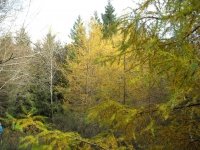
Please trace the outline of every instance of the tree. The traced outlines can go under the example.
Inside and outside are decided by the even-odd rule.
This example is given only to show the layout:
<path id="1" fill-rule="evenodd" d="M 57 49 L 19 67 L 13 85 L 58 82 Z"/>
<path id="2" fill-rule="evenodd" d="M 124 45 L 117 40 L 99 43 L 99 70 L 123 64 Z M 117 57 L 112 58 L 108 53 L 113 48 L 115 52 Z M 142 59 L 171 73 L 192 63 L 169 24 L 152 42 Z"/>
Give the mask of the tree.
<path id="1" fill-rule="evenodd" d="M 43 111 L 41 107 L 40 111 L 41 111 L 47 115 L 53 117 L 53 114 L 56 107 L 55 97 L 54 92 L 55 76 L 56 73 L 58 68 L 57 67 L 55 55 L 58 55 L 61 48 L 60 44 L 55 40 L 55 35 L 52 35 L 52 33 L 50 31 L 46 36 L 43 43 L 42 42 L 41 49 L 39 55 L 39 56 L 36 60 L 35 68 L 34 72 L 37 73 L 36 80 L 35 82 L 38 82 L 38 86 L 43 86 L 44 89 L 40 89 L 46 93 L 46 98 L 45 96 L 46 102 L 45 100 L 43 104 L 46 105 L 47 111 L 48 112 Z M 39 99 L 37 100 L 40 100 L 40 96 Z M 39 93 L 41 92 L 39 91 L 38 91 Z"/>
<path id="2" fill-rule="evenodd" d="M 176 123 L 183 129 L 175 134 L 171 132 L 174 137 L 179 137 L 186 140 L 186 143 L 182 143 L 182 147 L 188 149 L 191 145 L 195 149 L 200 142 L 194 142 L 198 136 L 199 128 L 196 126 L 197 118 L 193 116 L 199 116 L 198 105 L 199 107 L 199 94 L 196 90 L 200 88 L 197 83 L 199 83 L 199 67 L 198 63 L 199 55 L 199 50 L 196 37 L 199 32 L 199 18 L 198 16 L 199 12 L 196 7 L 197 1 L 163 1 L 155 0 L 157 1 L 145 0 L 133 12 L 128 18 L 125 18 L 126 25 L 122 31 L 124 35 L 124 39 L 122 42 L 122 54 L 128 54 L 132 53 L 133 59 L 134 61 L 138 62 L 141 70 L 138 72 L 144 72 L 145 77 L 142 83 L 147 83 L 148 90 L 144 90 L 149 94 L 149 110 L 150 117 L 154 116 L 160 109 L 159 115 L 168 120 L 170 125 L 174 127 L 175 130 Z M 159 86 L 165 88 L 166 92 L 161 95 L 159 99 L 165 99 L 164 101 L 156 100 L 152 95 L 156 94 L 152 89 Z M 159 126 L 159 121 L 153 117 L 152 121 L 157 122 L 157 124 L 152 123 L 151 127 L 155 125 L 154 129 Z M 183 114 L 186 118 L 190 118 L 193 123 L 188 123 L 184 122 Z M 156 109 L 151 109 L 156 106 L 151 104 L 154 100 L 159 107 Z M 170 134 L 171 139 L 176 146 L 178 142 Z M 168 131 L 162 126 L 160 130 L 163 134 Z M 174 145 L 162 144 L 167 148 L 171 149 Z M 187 109 L 182 109 L 187 106 L 191 107 Z M 133 71 L 136 67 L 132 67 Z M 137 64 L 133 65 L 137 67 Z M 159 91 L 161 93 L 161 87 Z M 196 131 L 192 130 L 195 128 Z"/>
<path id="3" fill-rule="evenodd" d="M 12 41 L 11 35 L 6 35 L 8 36 L 1 37 L 0 42 L 0 51 L 2 55 L 0 55 L 0 61 L 1 59 L 0 68 L 0 103 L 1 103 L 0 107 L 1 111 L 0 114 L 3 115 L 7 109 L 8 107 L 8 92 L 5 87 L 9 80 L 10 74 L 13 73 L 9 71 L 10 69 L 6 67 L 4 67 L 4 63 L 5 64 L 10 61 L 13 56 L 12 49 L 13 51 L 14 46 L 13 39 Z M 10 57 L 11 55 L 12 57 Z"/>
<path id="4" fill-rule="evenodd" d="M 71 38 L 73 42 L 76 47 L 83 46 L 84 46 L 84 43 L 86 39 L 86 33 L 85 29 L 81 16 L 78 16 L 78 17 L 73 26 L 73 29 L 71 29 L 70 38 Z"/>
<path id="5" fill-rule="evenodd" d="M 27 32 L 26 31 L 24 27 L 22 27 L 16 34 L 15 40 L 16 44 L 22 46 L 26 47 L 30 47 L 31 41 L 30 42 L 30 37 L 29 37 Z"/>
<path id="6" fill-rule="evenodd" d="M 107 39 L 102 39 L 103 36 L 102 31 L 102 26 L 97 21 L 92 18 L 90 24 L 89 29 L 88 40 L 83 44 L 86 46 L 83 50 L 82 46 L 76 49 L 79 53 L 77 54 L 75 59 L 67 60 L 68 72 L 66 76 L 68 82 L 68 92 L 65 91 L 65 99 L 69 99 L 73 103 L 77 103 L 83 105 L 89 106 L 90 105 L 94 105 L 101 101 L 108 99 L 114 99 L 120 101 L 123 99 L 124 85 L 123 87 L 124 79 L 123 81 L 124 71 L 123 64 L 122 60 L 119 60 L 119 63 L 114 61 L 111 65 L 107 59 L 113 58 L 112 55 L 117 52 L 117 47 L 113 47 L 113 43 L 118 43 L 121 39 L 121 35 L 113 35 L 113 40 Z"/>
<path id="7" fill-rule="evenodd" d="M 135 59 L 137 59 L 143 64 L 148 65 L 148 69 L 152 80 L 154 77 L 158 82 L 158 78 L 163 81 L 167 82 L 171 94 L 175 96 L 168 103 L 170 106 L 173 102 L 173 107 L 180 104 L 184 99 L 185 96 L 194 92 L 193 90 L 197 88 L 193 83 L 198 81 L 198 57 L 199 57 L 197 43 L 196 38 L 196 34 L 198 34 L 199 27 L 197 23 L 199 19 L 197 13 L 197 9 L 195 5 L 196 1 L 184 1 L 183 3 L 179 1 L 168 1 L 164 2 L 158 1 L 151 2 L 147 0 L 142 3 L 135 13 L 134 20 L 131 15 L 127 20 L 127 27 L 122 31 L 125 35 L 125 42 L 124 47 L 132 49 L 136 56 Z M 148 8 L 153 5 L 156 7 L 155 11 L 147 11 Z M 190 23 L 185 20 L 184 16 L 185 14 L 188 19 L 192 19 Z M 190 9 L 186 8 L 188 4 L 192 5 Z M 172 10 L 173 14 L 168 15 Z M 196 92 L 196 96 L 199 97 L 199 96 Z M 192 92 L 189 90 L 193 89 Z"/>
<path id="8" fill-rule="evenodd" d="M 2 38 L 1 45 L 2 43 L 1 51 L 4 55 L 3 56 L 3 61 L 6 56 L 12 55 L 14 57 L 7 62 L 1 65 L 1 73 L 0 71 L 1 85 L 0 90 L 1 92 L 5 91 L 6 91 L 7 99 L 3 99 L 7 102 L 7 106 L 9 106 L 9 103 L 16 104 L 17 102 L 18 96 L 20 92 L 24 91 L 24 90 L 26 86 L 25 85 L 29 83 L 31 77 L 29 73 L 30 67 L 30 61 L 33 57 L 34 55 L 32 51 L 31 50 L 30 44 L 26 44 L 31 40 L 28 38 L 28 34 L 24 30 L 20 30 L 19 33 L 23 33 L 20 31 L 23 31 L 24 38 L 25 37 L 27 37 L 26 40 L 21 36 L 23 34 L 18 34 L 14 39 L 12 35 L 7 35 L 6 37 Z M 9 107 L 8 107 L 7 111 L 12 110 L 15 106 L 13 105 Z M 25 42 L 17 42 L 19 39 L 19 41 L 23 41 L 25 40 Z M 5 110 L 4 113 L 6 112 Z M 5 92 L 4 93 L 5 96 Z"/>
<path id="9" fill-rule="evenodd" d="M 18 0 L 1 0 L 0 3 L 0 17 L 1 31 L 0 29 L 1 34 L 4 33 L 5 30 L 7 34 L 7 32 L 6 25 L 2 24 L 7 21 L 5 20 L 11 17 L 9 16 L 11 16 L 18 11 L 22 9 L 21 8 L 22 1 Z"/>
<path id="10" fill-rule="evenodd" d="M 98 24 L 101 24 L 101 21 L 98 15 L 98 12 L 96 10 L 94 13 L 93 19 L 97 21 Z"/>
<path id="11" fill-rule="evenodd" d="M 114 14 L 115 10 L 110 1 L 111 0 L 109 0 L 107 6 L 105 8 L 105 13 L 101 15 L 103 23 L 103 37 L 105 38 L 112 37 L 117 31 L 117 21 L 116 14 Z"/>

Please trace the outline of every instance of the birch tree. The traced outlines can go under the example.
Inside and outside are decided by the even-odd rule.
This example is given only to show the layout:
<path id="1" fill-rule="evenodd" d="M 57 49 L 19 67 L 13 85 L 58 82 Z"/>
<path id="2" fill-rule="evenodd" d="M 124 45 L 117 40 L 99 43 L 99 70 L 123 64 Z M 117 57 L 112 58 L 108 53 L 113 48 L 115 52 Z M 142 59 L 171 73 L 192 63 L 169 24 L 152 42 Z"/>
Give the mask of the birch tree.
<path id="1" fill-rule="evenodd" d="M 43 54 L 41 56 L 44 61 L 45 65 L 44 67 L 46 70 L 46 74 L 49 80 L 49 86 L 50 100 L 51 112 L 51 116 L 53 116 L 54 98 L 54 79 L 56 71 L 56 67 L 57 69 L 55 54 L 60 52 L 58 51 L 61 49 L 58 42 L 55 41 L 55 36 L 50 32 L 49 32 L 46 37 L 42 46 Z"/>

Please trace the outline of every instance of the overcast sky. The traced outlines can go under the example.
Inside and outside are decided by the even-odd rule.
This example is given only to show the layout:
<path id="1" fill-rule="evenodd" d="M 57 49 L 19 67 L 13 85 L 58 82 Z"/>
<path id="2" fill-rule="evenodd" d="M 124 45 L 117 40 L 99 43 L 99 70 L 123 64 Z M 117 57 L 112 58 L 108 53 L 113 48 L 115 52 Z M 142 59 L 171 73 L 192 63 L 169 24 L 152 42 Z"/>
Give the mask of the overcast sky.
<path id="1" fill-rule="evenodd" d="M 87 24 L 90 18 L 94 13 L 94 11 L 97 11 L 100 17 L 101 13 L 103 13 L 107 4 L 108 0 L 31 0 L 30 7 L 28 1 L 25 5 L 23 12 L 18 13 L 17 18 L 19 18 L 15 22 L 14 30 L 15 29 L 20 27 L 24 24 L 31 37 L 33 41 L 44 38 L 45 34 L 51 29 L 52 32 L 57 35 L 57 39 L 61 40 L 63 42 L 69 42 L 69 38 L 68 36 L 76 18 L 80 15 L 82 17 L 86 24 Z M 111 2 L 115 9 L 118 15 L 122 14 L 127 7 L 133 7 L 133 4 L 134 6 L 133 0 L 111 0 Z"/>

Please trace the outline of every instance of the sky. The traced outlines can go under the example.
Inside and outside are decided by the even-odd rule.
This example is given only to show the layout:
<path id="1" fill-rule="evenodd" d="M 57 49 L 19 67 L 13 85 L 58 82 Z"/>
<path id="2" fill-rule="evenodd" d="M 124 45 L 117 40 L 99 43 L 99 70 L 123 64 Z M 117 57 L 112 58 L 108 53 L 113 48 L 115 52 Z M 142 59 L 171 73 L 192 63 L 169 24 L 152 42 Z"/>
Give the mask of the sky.
<path id="1" fill-rule="evenodd" d="M 47 33 L 51 30 L 56 35 L 57 39 L 65 43 L 70 41 L 69 35 L 75 21 L 79 15 L 81 16 L 86 25 L 87 25 L 91 17 L 96 10 L 100 16 L 105 11 L 105 7 L 109 0 L 30 0 L 26 0 L 26 3 L 24 3 L 24 7 L 22 11 L 18 12 L 16 16 L 16 22 L 15 20 L 14 30 L 18 29 L 24 25 L 25 28 L 31 38 L 31 40 L 35 42 L 44 38 Z M 133 7 L 134 3 L 133 0 L 110 0 L 115 9 L 118 16 L 126 12 L 128 7 Z"/>

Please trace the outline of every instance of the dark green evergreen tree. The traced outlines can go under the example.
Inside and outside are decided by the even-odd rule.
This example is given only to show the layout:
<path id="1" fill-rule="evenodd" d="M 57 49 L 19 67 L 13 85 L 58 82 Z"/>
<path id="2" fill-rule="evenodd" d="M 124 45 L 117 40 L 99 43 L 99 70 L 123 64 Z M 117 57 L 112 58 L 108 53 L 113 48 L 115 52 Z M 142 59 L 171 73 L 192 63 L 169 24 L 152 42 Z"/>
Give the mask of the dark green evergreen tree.
<path id="1" fill-rule="evenodd" d="M 67 46 L 68 56 L 69 59 L 74 59 L 76 56 L 80 51 L 81 48 L 82 50 L 86 49 L 85 41 L 87 40 L 86 35 L 86 30 L 83 22 L 81 17 L 79 16 L 81 15 L 79 15 L 73 26 L 73 28 L 71 30 L 70 37 L 72 41 L 72 43 Z"/>
<path id="2" fill-rule="evenodd" d="M 110 1 L 111 0 L 109 0 L 107 6 L 105 8 L 105 13 L 100 16 L 102 16 L 103 26 L 103 34 L 104 38 L 112 37 L 114 33 L 115 34 L 117 31 L 117 20 L 114 7 L 112 5 Z"/>
<path id="3" fill-rule="evenodd" d="M 81 17 L 79 15 L 78 17 L 74 24 L 72 30 L 71 28 L 70 38 L 71 38 L 74 45 L 80 47 L 78 46 L 82 46 L 84 42 L 84 41 L 86 38 L 86 31 L 84 25 L 84 24 Z"/>

